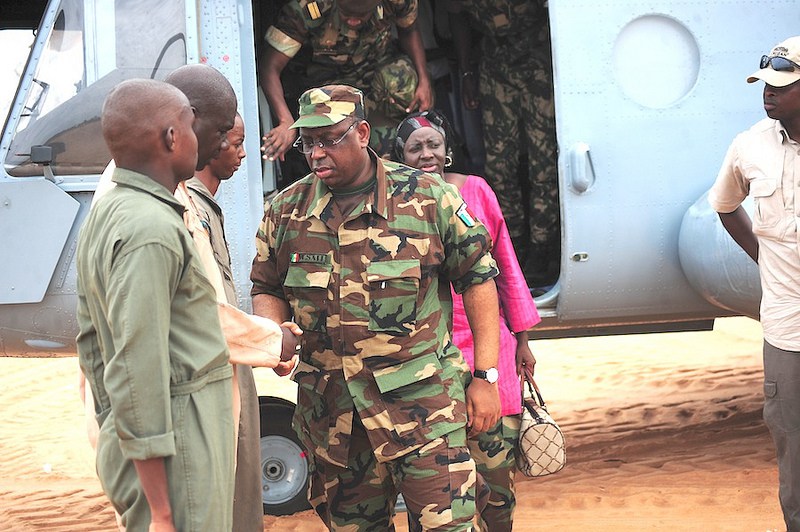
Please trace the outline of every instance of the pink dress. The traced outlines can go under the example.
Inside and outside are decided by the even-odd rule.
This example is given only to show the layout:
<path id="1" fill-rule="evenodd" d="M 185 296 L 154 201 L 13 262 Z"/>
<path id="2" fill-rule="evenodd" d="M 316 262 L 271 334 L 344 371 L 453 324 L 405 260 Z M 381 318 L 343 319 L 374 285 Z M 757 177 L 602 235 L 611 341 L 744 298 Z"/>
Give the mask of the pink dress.
<path id="1" fill-rule="evenodd" d="M 521 414 L 521 392 L 515 357 L 517 342 L 512 332 L 525 331 L 539 322 L 540 318 L 515 253 L 496 195 L 484 179 L 470 174 L 460 189 L 461 194 L 472 212 L 486 227 L 493 240 L 492 254 L 497 262 L 500 272 L 499 276 L 495 278 L 500 304 L 500 347 L 498 365 L 499 378 L 498 382 L 502 416 Z M 474 371 L 474 343 L 461 296 L 453 292 L 453 341 L 461 350 L 467 363 Z"/>

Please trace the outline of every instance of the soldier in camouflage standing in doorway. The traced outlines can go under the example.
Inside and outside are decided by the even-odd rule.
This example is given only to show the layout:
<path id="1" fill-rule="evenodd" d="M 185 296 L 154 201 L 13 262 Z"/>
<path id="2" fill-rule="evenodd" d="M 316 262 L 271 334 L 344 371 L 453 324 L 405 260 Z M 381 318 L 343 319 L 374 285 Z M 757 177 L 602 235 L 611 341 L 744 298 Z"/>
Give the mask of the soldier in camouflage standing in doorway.
<path id="1" fill-rule="evenodd" d="M 456 45 L 463 102 L 466 108 L 475 109 L 481 104 L 486 152 L 485 177 L 497 195 L 520 261 L 530 282 L 537 285 L 550 284 L 557 278 L 560 249 L 560 224 L 557 175 L 557 162 L 549 24 L 546 0 L 449 0 L 452 33 Z M 474 64 L 470 23 L 482 33 L 479 65 Z M 520 183 L 520 161 L 527 156 L 528 169 Z"/>
<path id="2" fill-rule="evenodd" d="M 286 97 L 296 96 L 308 88 L 335 83 L 352 85 L 365 93 L 365 106 L 373 127 L 370 145 L 382 156 L 391 153 L 396 125 L 411 111 L 429 109 L 433 104 L 433 93 L 427 68 L 424 48 L 417 24 L 417 0 L 290 0 L 283 7 L 275 24 L 269 27 L 265 36 L 266 45 L 259 61 L 260 83 L 276 119 L 275 127 L 265 135 L 263 150 L 269 160 L 282 159 L 296 138 L 296 130 L 288 127 L 295 121 L 286 103 Z M 281 74 L 290 61 L 297 56 L 303 46 L 311 48 L 311 57 L 299 76 L 291 80 Z M 393 26 L 397 33 L 397 40 L 392 37 Z"/>

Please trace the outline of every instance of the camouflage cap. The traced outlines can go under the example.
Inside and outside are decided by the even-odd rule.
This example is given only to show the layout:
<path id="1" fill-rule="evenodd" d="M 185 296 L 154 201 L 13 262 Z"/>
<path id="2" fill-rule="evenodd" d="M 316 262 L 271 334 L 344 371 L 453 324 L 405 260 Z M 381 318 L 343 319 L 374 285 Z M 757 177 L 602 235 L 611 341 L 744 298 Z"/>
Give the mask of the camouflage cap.
<path id="1" fill-rule="evenodd" d="M 321 87 L 309 89 L 302 94 L 298 100 L 299 108 L 299 118 L 289 128 L 313 128 L 329 126 L 339 123 L 348 117 L 354 117 L 360 119 L 366 119 L 362 90 L 346 85 L 329 85 Z"/>

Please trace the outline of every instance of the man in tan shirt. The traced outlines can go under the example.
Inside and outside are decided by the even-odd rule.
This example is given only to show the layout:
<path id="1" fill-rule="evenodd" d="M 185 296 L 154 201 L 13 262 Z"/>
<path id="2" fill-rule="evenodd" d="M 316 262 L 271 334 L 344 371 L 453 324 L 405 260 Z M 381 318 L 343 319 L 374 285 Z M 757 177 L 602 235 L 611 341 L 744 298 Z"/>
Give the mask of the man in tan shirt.
<path id="1" fill-rule="evenodd" d="M 779 497 L 788 531 L 800 531 L 800 430 L 800 351 L 800 238 L 798 234 L 800 171 L 800 41 L 799 36 L 786 39 L 761 58 L 759 70 L 747 78 L 748 83 L 764 80 L 763 105 L 768 116 L 735 138 L 729 149 L 717 179 L 709 195 L 709 203 L 717 211 L 724 226 L 734 239 L 759 266 L 762 290 L 760 317 L 764 333 L 764 419 L 769 428 L 776 446 L 779 475 Z M 755 207 L 752 222 L 741 204 L 748 195 L 753 196 Z"/>
<path id="2" fill-rule="evenodd" d="M 227 303 L 236 307 L 237 300 L 228 245 L 225 237 L 223 212 L 215 197 L 222 182 L 232 177 L 246 155 L 244 148 L 245 129 L 241 115 L 237 112 L 233 128 L 227 132 L 227 145 L 186 183 L 189 196 L 203 225 L 208 233 L 215 261 L 219 269 Z M 235 367 L 240 399 L 240 411 L 238 423 L 233 520 L 233 531 L 242 532 L 263 530 L 263 509 L 261 497 L 260 456 L 260 426 L 258 397 L 251 365 L 237 363 Z"/>

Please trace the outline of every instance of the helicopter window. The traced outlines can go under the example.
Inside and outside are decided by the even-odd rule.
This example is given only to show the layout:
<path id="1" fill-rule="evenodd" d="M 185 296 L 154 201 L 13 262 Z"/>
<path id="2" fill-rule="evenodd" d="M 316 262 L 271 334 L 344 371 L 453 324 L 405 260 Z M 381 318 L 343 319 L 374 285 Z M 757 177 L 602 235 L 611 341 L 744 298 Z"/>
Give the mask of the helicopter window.
<path id="1" fill-rule="evenodd" d="M 81 0 L 64 0 L 43 48 L 35 48 L 28 69 L 33 69 L 31 81 L 24 89 L 25 99 L 5 161 L 5 168 L 9 175 L 20 177 L 44 175 L 41 161 L 34 162 L 31 157 L 32 147 L 45 145 L 50 147 L 50 166 L 55 176 L 100 174 L 110 159 L 100 128 L 100 115 L 105 96 L 118 82 L 132 78 L 149 78 L 162 79 L 169 72 L 186 63 L 185 0 L 124 0 L 88 2 Z"/>

